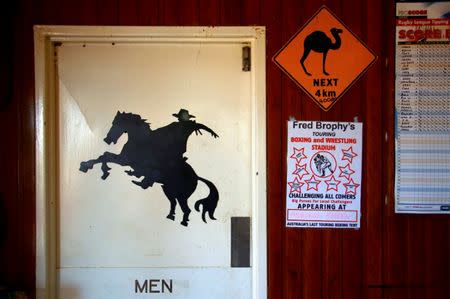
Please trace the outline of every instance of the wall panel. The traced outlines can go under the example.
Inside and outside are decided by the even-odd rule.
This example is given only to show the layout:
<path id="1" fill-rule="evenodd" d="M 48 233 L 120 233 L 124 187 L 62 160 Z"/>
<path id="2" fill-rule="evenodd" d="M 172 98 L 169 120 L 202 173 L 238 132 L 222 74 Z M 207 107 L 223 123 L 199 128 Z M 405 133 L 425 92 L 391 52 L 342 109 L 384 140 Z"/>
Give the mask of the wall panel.
<path id="1" fill-rule="evenodd" d="M 303 268 L 298 257 L 306 254 L 302 247 L 302 230 L 284 230 L 283 237 L 285 256 L 286 260 L 293 261 L 285 264 L 285 268 L 283 272 L 283 285 L 282 290 L 283 298 L 301 298 L 305 285 L 303 282 Z M 293 81 L 283 74 L 282 77 L 282 95 L 280 100 L 282 101 L 282 128 L 281 149 L 282 153 L 286 153 L 287 149 L 286 135 L 286 122 L 288 118 L 301 119 L 301 100 L 298 88 Z M 301 11 L 301 2 L 293 0 L 286 0 L 281 2 L 283 19 L 282 17 L 282 26 L 283 30 L 281 31 L 282 43 L 284 43 L 292 37 L 298 30 L 301 26 L 302 19 L 298 17 L 298 11 Z M 286 181 L 286 154 L 281 154 L 282 177 L 282 182 Z M 285 209 L 285 204 L 283 193 L 280 199 L 283 212 Z M 281 224 L 283 227 L 284 221 L 282 218 Z M 281 214 L 283 219 L 284 213 Z"/>

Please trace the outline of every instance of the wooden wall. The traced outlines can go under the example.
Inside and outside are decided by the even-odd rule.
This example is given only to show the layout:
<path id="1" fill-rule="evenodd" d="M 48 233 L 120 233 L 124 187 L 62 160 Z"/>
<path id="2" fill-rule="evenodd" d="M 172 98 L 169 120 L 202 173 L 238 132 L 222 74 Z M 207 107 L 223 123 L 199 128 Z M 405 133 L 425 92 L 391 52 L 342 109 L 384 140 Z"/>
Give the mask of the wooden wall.
<path id="1" fill-rule="evenodd" d="M 8 8 L 2 10 L 1 85 L 0 126 L 1 130 L 0 161 L 2 170 L 0 184 L 0 286 L 24 290 L 33 298 L 34 290 L 35 237 L 34 150 L 34 117 L 33 24 L 76 25 L 261 25 L 267 27 L 267 69 L 268 225 L 268 284 L 269 298 L 356 298 L 450 298 L 449 216 L 395 215 L 393 199 L 394 159 L 393 154 L 394 2 L 386 0 L 172 0 L 23 0 Z M 362 219 L 361 230 L 285 229 L 285 216 L 286 120 L 291 116 L 299 120 L 330 120 L 353 121 L 355 116 L 364 123 L 364 138 Z M 329 112 L 323 112 L 285 75 L 272 63 L 271 58 L 282 46 L 324 3 L 378 55 L 378 61 L 341 99 Z M 8 102 L 10 90 L 13 95 Z"/>

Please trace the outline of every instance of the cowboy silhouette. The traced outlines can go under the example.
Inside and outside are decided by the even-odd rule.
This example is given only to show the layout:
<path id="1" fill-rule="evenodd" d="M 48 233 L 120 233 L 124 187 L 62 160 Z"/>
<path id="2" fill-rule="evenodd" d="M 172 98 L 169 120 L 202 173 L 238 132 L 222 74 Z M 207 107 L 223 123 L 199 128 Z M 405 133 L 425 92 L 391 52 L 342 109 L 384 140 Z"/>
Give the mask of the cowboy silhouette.
<path id="1" fill-rule="evenodd" d="M 166 134 L 167 139 L 170 144 L 171 148 L 169 148 L 167 153 L 169 160 L 184 159 L 188 159 L 182 156 L 186 151 L 187 142 L 190 135 L 194 132 L 198 135 L 198 134 L 202 135 L 201 129 L 208 132 L 215 138 L 219 137 L 215 132 L 208 127 L 204 125 L 190 119 L 196 117 L 189 114 L 188 110 L 181 109 L 178 113 L 171 114 L 178 119 L 178 122 L 173 122 L 165 127 L 159 129 Z"/>
<path id="2" fill-rule="evenodd" d="M 145 189 L 152 186 L 155 181 L 157 181 L 159 176 L 164 176 L 169 172 L 176 171 L 179 166 L 187 160 L 187 157 L 183 156 L 186 151 L 187 143 L 189 137 L 193 132 L 202 135 L 201 129 L 208 132 L 215 138 L 219 137 L 213 130 L 206 126 L 189 119 L 196 117 L 189 114 L 188 110 L 184 109 L 180 109 L 179 113 L 171 114 L 178 119 L 178 122 L 174 122 L 164 127 L 152 131 L 153 139 L 156 141 L 153 145 L 153 154 L 159 157 L 156 159 L 152 159 L 151 165 L 144 165 L 146 169 L 143 181 L 131 181 L 135 184 Z M 126 173 L 136 176 L 139 172 L 134 171 Z"/>
<path id="3" fill-rule="evenodd" d="M 154 182 L 160 183 L 163 191 L 170 202 L 170 211 L 166 218 L 175 220 L 175 208 L 178 201 L 183 212 L 182 225 L 187 226 L 189 219 L 190 209 L 187 202 L 195 190 L 199 181 L 205 183 L 210 191 L 208 196 L 195 202 L 195 209 L 199 212 L 202 205 L 202 219 L 206 223 L 206 214 L 214 220 L 214 212 L 218 203 L 219 195 L 218 191 L 214 184 L 208 180 L 197 175 L 191 166 L 186 162 L 187 158 L 183 156 L 186 151 L 187 142 L 190 135 L 194 132 L 202 134 L 201 129 L 208 132 L 215 138 L 219 137 L 214 131 L 204 125 L 190 119 L 195 117 L 185 109 L 180 109 L 179 113 L 173 114 L 178 121 L 152 131 L 146 120 L 135 114 L 118 111 L 113 121 L 112 126 L 104 140 L 107 144 L 116 143 L 122 134 L 127 133 L 128 139 L 119 154 L 105 152 L 97 158 L 86 161 L 80 163 L 80 171 L 85 172 L 93 168 L 94 164 L 101 164 L 101 169 L 103 173 L 101 177 L 104 181 L 108 176 L 111 169 L 107 164 L 112 163 L 124 166 L 129 166 L 133 170 L 127 170 L 126 174 L 142 179 L 141 181 L 133 180 L 132 182 L 144 189 L 152 186 Z"/>

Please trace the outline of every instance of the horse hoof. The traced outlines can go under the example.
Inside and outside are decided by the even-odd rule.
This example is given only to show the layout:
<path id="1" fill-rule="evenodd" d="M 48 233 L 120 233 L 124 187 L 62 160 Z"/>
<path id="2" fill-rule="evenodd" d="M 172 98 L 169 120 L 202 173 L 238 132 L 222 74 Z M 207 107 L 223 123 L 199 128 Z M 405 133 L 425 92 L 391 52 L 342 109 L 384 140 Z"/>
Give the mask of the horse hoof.
<path id="1" fill-rule="evenodd" d="M 182 225 L 187 227 L 188 226 L 188 222 L 186 221 L 182 221 L 181 224 Z"/>
<path id="2" fill-rule="evenodd" d="M 106 180 L 106 179 L 109 175 L 109 173 L 104 173 L 101 177 L 101 179 Z"/>
<path id="3" fill-rule="evenodd" d="M 79 170 L 86 173 L 88 170 L 92 168 L 91 166 L 90 168 L 87 162 L 82 162 L 81 161 Z"/>
<path id="4" fill-rule="evenodd" d="M 173 215 L 168 215 L 166 218 L 174 221 L 175 220 L 175 216 Z"/>

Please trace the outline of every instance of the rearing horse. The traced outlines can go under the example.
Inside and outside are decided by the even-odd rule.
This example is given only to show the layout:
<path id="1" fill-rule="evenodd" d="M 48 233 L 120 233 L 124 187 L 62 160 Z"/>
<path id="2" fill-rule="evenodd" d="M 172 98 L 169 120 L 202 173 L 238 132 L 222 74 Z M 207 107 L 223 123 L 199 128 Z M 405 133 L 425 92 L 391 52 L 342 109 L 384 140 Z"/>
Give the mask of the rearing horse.
<path id="1" fill-rule="evenodd" d="M 101 163 L 101 169 L 103 173 L 101 177 L 104 181 L 108 176 L 111 169 L 107 164 L 114 163 L 123 166 L 130 166 L 133 170 L 126 170 L 127 175 L 138 177 L 144 177 L 140 182 L 135 180 L 131 181 L 144 189 L 156 182 L 161 183 L 163 191 L 170 202 L 170 211 L 167 218 L 175 221 L 175 211 L 177 200 L 183 212 L 182 225 L 188 226 L 189 216 L 191 211 L 188 205 L 188 199 L 196 189 L 199 180 L 205 183 L 211 191 L 207 197 L 196 201 L 194 208 L 199 212 L 202 205 L 202 219 L 206 223 L 205 216 L 207 212 L 210 219 L 215 220 L 214 214 L 219 198 L 218 190 L 212 182 L 198 176 L 193 169 L 186 161 L 185 157 L 171 157 L 168 149 L 172 146 L 177 147 L 177 140 L 170 137 L 169 125 L 152 131 L 146 120 L 135 114 L 117 112 L 110 129 L 104 141 L 108 144 L 115 143 L 123 133 L 128 133 L 128 140 L 119 154 L 105 152 L 97 158 L 80 163 L 80 171 L 85 172 L 93 168 L 95 164 Z"/>

